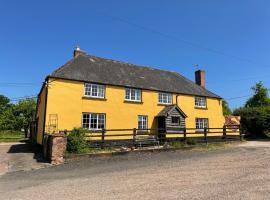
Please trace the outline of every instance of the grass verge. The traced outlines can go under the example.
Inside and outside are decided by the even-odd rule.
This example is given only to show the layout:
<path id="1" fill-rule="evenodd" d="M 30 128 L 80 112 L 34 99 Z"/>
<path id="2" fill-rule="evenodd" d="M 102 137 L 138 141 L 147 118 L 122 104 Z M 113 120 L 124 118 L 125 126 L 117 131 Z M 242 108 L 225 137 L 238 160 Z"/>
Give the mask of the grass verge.
<path id="1" fill-rule="evenodd" d="M 231 147 L 239 144 L 243 142 L 239 141 L 223 142 L 203 143 L 187 144 L 183 142 L 179 142 L 178 141 L 174 142 L 170 142 L 169 144 L 172 148 L 179 149 L 184 149 L 201 150 L 213 150 L 225 148 Z"/>
<path id="2" fill-rule="evenodd" d="M 28 140 L 24 137 L 24 133 L 20 131 L 0 131 L 0 142 L 20 142 Z"/>

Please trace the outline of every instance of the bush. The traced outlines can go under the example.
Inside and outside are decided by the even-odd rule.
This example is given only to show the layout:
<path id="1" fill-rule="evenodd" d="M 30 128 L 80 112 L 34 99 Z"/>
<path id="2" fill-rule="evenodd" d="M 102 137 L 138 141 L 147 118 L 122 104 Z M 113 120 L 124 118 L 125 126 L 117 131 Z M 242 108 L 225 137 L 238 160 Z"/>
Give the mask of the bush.
<path id="1" fill-rule="evenodd" d="M 197 144 L 197 140 L 192 138 L 187 138 L 186 144 L 187 143 L 189 145 L 196 145 Z"/>
<path id="2" fill-rule="evenodd" d="M 261 107 L 248 107 L 236 109 L 234 112 L 234 115 L 239 115 L 241 118 L 241 126 L 244 131 L 249 135 L 253 137 L 266 137 L 270 131 L 270 107 L 268 106 L 263 106 Z"/>
<path id="3" fill-rule="evenodd" d="M 74 128 L 71 133 L 67 136 L 67 150 L 68 152 L 77 153 L 83 153 L 87 151 L 87 141 L 85 139 L 85 130 L 81 128 Z"/>

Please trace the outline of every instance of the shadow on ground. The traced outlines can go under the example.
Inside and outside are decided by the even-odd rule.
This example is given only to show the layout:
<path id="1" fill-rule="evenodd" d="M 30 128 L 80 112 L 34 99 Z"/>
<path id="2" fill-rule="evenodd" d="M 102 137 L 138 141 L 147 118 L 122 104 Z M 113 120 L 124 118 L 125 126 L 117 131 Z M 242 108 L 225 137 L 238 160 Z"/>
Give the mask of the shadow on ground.
<path id="1" fill-rule="evenodd" d="M 26 153 L 33 154 L 33 158 L 38 162 L 44 163 L 48 163 L 48 161 L 47 160 L 43 158 L 42 151 L 42 150 L 29 142 L 25 142 L 27 143 L 17 144 L 11 145 L 7 153 L 14 154 Z"/>

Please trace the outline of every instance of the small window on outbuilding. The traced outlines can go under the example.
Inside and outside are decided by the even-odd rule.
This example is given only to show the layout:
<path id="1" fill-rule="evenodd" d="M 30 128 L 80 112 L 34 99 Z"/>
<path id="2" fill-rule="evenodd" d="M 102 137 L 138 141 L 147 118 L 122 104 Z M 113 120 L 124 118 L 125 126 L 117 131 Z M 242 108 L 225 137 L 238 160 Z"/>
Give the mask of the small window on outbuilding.
<path id="1" fill-rule="evenodd" d="M 180 125 L 180 117 L 176 116 L 172 116 L 171 119 L 171 123 L 175 125 Z"/>

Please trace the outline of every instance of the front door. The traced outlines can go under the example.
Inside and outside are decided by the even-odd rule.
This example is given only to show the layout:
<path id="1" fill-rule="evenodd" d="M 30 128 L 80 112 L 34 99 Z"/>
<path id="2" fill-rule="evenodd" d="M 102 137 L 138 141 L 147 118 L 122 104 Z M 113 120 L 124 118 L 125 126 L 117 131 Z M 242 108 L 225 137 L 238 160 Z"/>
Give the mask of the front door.
<path id="1" fill-rule="evenodd" d="M 159 117 L 157 118 L 158 122 L 158 130 L 159 128 L 158 133 L 159 142 L 160 140 L 161 142 L 165 140 L 166 134 L 166 129 L 165 131 L 166 127 L 166 118 L 164 117 Z"/>

